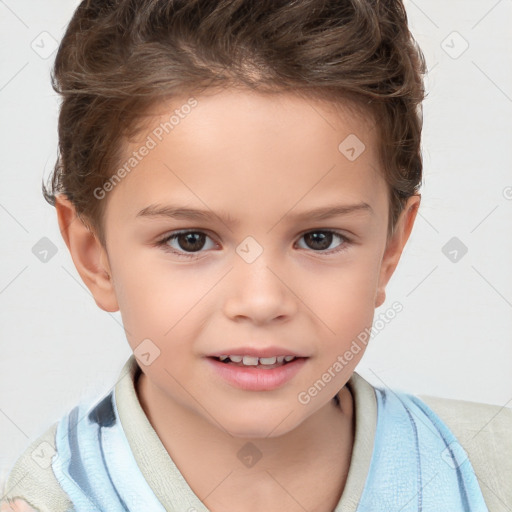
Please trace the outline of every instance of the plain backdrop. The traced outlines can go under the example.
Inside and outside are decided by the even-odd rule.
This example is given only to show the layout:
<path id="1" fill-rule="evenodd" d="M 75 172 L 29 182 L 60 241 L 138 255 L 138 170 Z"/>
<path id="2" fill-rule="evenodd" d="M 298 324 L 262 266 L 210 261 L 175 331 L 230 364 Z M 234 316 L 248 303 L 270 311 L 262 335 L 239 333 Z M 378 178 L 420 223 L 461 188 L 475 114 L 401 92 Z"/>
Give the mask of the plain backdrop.
<path id="1" fill-rule="evenodd" d="M 482 402 L 510 407 L 512 403 L 512 170 L 512 68 L 510 56 L 512 52 L 512 2 L 508 0 L 419 0 L 406 2 L 410 26 L 426 57 L 429 72 L 425 80 L 428 96 L 424 103 L 423 153 L 424 175 L 422 202 L 416 224 L 388 290 L 386 303 L 376 311 L 376 317 L 398 300 L 404 309 L 373 338 L 357 371 L 373 384 L 415 393 Z M 0 478 L 26 446 L 83 398 L 99 398 L 109 392 L 130 352 L 122 326 L 120 313 L 107 313 L 98 308 L 79 276 L 59 232 L 55 210 L 41 196 L 41 180 L 48 177 L 56 160 L 58 101 L 50 85 L 50 71 L 57 45 L 78 2 L 67 0 L 0 0 L 0 130 L 1 160 L 0 215 L 2 258 L 0 273 Z M 38 251 L 42 244 L 55 246 L 43 262 Z"/>

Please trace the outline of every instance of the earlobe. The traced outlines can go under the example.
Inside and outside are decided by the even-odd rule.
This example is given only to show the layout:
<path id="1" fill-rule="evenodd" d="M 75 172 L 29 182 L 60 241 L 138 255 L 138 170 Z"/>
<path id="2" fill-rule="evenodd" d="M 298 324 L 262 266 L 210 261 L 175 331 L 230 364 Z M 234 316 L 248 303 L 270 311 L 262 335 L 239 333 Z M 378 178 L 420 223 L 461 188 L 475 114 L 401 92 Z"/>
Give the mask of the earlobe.
<path id="1" fill-rule="evenodd" d="M 383 256 L 379 277 L 379 281 L 375 298 L 375 308 L 379 307 L 384 303 L 386 296 L 385 288 L 396 268 L 400 259 L 403 250 L 412 230 L 421 199 L 421 195 L 417 194 L 410 197 L 401 213 L 397 222 L 395 231 L 388 241 Z"/>
<path id="2" fill-rule="evenodd" d="M 83 281 L 91 292 L 96 303 L 100 308 L 108 312 L 114 312 L 119 310 L 110 268 L 108 262 L 108 256 L 105 249 L 93 232 L 78 216 L 74 206 L 65 195 L 61 194 L 56 197 L 56 207 L 60 232 L 69 250 L 75 266 Z"/>

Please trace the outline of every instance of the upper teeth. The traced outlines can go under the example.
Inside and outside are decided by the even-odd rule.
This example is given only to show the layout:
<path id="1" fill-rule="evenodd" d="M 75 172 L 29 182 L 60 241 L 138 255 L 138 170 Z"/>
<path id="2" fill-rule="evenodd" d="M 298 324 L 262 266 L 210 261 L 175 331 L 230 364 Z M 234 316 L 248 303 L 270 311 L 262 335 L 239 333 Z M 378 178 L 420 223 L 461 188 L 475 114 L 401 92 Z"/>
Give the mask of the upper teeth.
<path id="1" fill-rule="evenodd" d="M 258 365 L 259 363 L 267 365 L 271 365 L 277 363 L 275 362 L 281 363 L 285 361 L 289 362 L 296 357 L 291 355 L 285 356 L 276 356 L 265 358 L 260 358 L 251 356 L 231 355 L 222 355 L 218 357 L 222 361 L 228 358 L 233 362 L 238 363 L 242 362 L 245 365 Z"/>

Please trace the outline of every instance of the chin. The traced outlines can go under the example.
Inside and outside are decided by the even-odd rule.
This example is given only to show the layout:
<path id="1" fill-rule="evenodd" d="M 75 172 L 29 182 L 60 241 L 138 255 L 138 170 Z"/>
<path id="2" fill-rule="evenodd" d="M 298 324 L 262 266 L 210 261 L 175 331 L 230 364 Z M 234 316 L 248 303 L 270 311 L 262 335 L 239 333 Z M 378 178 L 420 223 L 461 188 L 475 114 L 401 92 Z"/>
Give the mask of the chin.
<path id="1" fill-rule="evenodd" d="M 238 418 L 231 416 L 224 421 L 219 422 L 229 434 L 237 438 L 248 439 L 264 439 L 275 438 L 290 432 L 301 423 L 291 417 L 288 410 L 287 414 L 271 412 L 267 414 L 260 412 L 250 415 L 244 413 Z"/>

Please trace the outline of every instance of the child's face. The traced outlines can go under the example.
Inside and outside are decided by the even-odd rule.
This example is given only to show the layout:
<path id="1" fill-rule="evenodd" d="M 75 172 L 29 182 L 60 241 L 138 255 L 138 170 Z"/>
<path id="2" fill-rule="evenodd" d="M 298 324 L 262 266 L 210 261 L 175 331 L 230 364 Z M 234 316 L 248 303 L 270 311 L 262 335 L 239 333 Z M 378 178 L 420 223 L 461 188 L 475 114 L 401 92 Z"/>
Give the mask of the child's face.
<path id="1" fill-rule="evenodd" d="M 153 131 L 187 100 L 173 102 L 127 150 L 127 159 L 151 138 L 157 143 L 107 196 L 105 226 L 109 264 L 113 282 L 111 310 L 120 309 L 129 342 L 136 355 L 147 351 L 152 364 L 140 365 L 154 391 L 164 402 L 183 408 L 238 436 L 277 436 L 295 427 L 323 406 L 331 407 L 331 398 L 344 386 L 364 353 L 365 345 L 340 367 L 332 368 L 362 332 L 371 326 L 375 308 L 384 301 L 384 289 L 407 238 L 415 213 L 409 213 L 386 252 L 388 211 L 387 187 L 378 170 L 375 130 L 348 111 L 329 111 L 326 104 L 287 95 L 264 97 L 249 92 L 232 91 L 196 98 L 198 103 L 159 141 Z M 213 354 L 233 354 L 243 347 L 262 349 L 273 346 L 282 347 L 275 355 L 290 353 L 308 358 L 288 381 L 267 389 L 244 389 L 226 380 L 215 370 L 221 365 L 208 357 Z M 195 218 L 140 215 L 149 207 L 203 210 L 207 215 Z M 316 219 L 305 211 L 360 205 L 348 213 Z M 156 243 L 179 230 L 197 233 L 176 238 L 160 246 Z M 339 144 L 351 135 L 354 154 Z M 323 388 L 316 393 L 307 391 L 320 380 Z M 337 231 L 340 235 L 329 235 L 325 230 Z"/>

